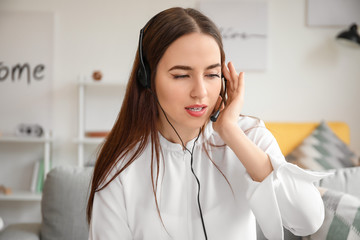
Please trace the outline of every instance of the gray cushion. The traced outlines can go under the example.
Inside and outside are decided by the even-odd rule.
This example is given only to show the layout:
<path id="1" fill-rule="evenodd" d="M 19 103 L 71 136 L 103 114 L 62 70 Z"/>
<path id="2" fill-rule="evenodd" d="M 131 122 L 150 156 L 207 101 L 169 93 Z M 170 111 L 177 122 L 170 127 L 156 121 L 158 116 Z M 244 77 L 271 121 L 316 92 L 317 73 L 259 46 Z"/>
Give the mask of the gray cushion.
<path id="1" fill-rule="evenodd" d="M 325 207 L 325 218 L 324 222 L 319 230 L 307 239 L 345 239 L 360 240 L 360 199 L 348 194 L 342 192 L 331 190 L 327 190 L 323 196 L 323 199 Z"/>
<path id="2" fill-rule="evenodd" d="M 1 231 L 0 232 L 0 240 L 40 240 L 39 236 L 40 228 L 40 223 L 22 223 L 18 224 L 14 224 L 10 225 Z"/>
<path id="3" fill-rule="evenodd" d="M 41 228 L 41 240 L 69 240 L 71 239 L 84 240 L 88 239 L 88 225 L 86 219 L 86 209 L 91 176 L 93 168 L 86 168 L 66 167 L 62 166 L 54 169 L 48 174 L 43 190 L 42 211 L 43 222 Z"/>
<path id="4" fill-rule="evenodd" d="M 353 152 L 349 148 L 340 138 L 338 138 L 328 125 L 324 122 L 320 122 L 322 123 L 294 150 L 286 156 L 287 161 L 291 162 L 300 166 L 301 167 L 313 170 L 322 170 L 343 168 L 352 167 L 358 162 L 358 156 Z"/>
<path id="5" fill-rule="evenodd" d="M 330 189 L 339 191 L 350 194 L 358 198 L 360 198 L 360 189 L 359 185 L 360 181 L 360 167 L 353 167 L 351 168 L 345 168 L 333 170 L 329 170 L 326 172 L 333 172 L 334 174 L 323 179 L 318 183 L 317 184 L 321 187 L 328 188 Z"/>

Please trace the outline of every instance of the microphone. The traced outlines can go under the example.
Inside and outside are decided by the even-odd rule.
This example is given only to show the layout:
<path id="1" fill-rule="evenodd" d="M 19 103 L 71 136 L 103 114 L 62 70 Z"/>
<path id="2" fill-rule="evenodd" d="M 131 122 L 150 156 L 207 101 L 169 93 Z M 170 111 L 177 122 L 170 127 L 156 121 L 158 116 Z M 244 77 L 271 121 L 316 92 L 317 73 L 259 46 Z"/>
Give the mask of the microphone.
<path id="1" fill-rule="evenodd" d="M 222 98 L 222 100 L 219 107 L 217 111 L 211 115 L 210 119 L 212 122 L 216 122 L 220 114 L 220 109 L 222 105 L 224 100 Z"/>
<path id="2" fill-rule="evenodd" d="M 214 113 L 210 116 L 210 120 L 213 122 L 216 122 L 220 114 L 220 110 L 222 105 L 224 102 L 224 100 L 226 92 L 226 86 L 227 80 L 222 74 L 222 78 L 224 79 L 224 98 L 223 96 L 219 107 L 215 113 Z"/>

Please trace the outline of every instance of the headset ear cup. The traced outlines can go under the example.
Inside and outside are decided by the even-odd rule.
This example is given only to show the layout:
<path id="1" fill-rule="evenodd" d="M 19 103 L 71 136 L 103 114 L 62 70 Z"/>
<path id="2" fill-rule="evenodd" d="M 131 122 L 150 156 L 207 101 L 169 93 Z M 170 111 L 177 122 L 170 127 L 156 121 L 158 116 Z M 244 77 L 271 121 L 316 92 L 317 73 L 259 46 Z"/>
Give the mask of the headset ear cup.
<path id="1" fill-rule="evenodd" d="M 151 74 L 149 64 L 148 64 L 146 59 L 144 59 L 144 63 L 145 75 L 144 80 L 146 83 L 146 88 L 150 88 L 151 86 Z"/>
<path id="2" fill-rule="evenodd" d="M 140 66 L 137 73 L 137 78 L 141 85 L 146 88 L 150 88 L 151 84 L 150 71 L 148 66 L 146 62 L 143 63 L 145 64 L 140 64 Z"/>
<path id="3" fill-rule="evenodd" d="M 142 86 L 146 88 L 147 87 L 146 80 L 146 72 L 144 66 L 141 65 L 138 70 L 137 75 L 137 79 Z"/>

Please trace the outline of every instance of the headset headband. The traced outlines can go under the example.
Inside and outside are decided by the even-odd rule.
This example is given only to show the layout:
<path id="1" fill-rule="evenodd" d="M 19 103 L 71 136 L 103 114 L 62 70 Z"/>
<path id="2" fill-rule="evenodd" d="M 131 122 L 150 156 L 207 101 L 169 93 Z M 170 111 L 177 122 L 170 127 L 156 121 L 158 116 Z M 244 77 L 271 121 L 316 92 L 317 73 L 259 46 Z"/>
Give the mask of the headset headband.
<path id="1" fill-rule="evenodd" d="M 150 19 L 140 31 L 139 40 L 139 44 L 138 48 L 139 54 L 139 59 L 140 65 L 137 74 L 137 78 L 140 84 L 145 88 L 150 88 L 151 86 L 151 74 L 149 65 L 144 55 L 143 50 L 143 42 L 144 34 L 146 30 L 153 21 L 158 15 L 157 13 L 155 16 Z"/>

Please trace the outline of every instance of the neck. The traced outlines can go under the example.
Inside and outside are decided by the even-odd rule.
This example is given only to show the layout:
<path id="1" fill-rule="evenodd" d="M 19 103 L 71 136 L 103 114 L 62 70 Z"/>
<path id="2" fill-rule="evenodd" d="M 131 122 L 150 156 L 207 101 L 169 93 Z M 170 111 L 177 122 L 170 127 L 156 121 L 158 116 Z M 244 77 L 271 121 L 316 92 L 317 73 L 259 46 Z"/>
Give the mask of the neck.
<path id="1" fill-rule="evenodd" d="M 169 141 L 175 143 L 177 143 L 186 147 L 187 143 L 192 140 L 198 136 L 200 130 L 199 128 L 191 129 L 182 129 L 173 125 L 179 135 L 180 136 L 177 135 L 175 131 L 167 121 L 165 120 L 167 122 L 162 122 L 161 119 L 158 123 L 158 128 L 163 137 L 167 139 Z"/>

